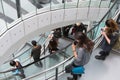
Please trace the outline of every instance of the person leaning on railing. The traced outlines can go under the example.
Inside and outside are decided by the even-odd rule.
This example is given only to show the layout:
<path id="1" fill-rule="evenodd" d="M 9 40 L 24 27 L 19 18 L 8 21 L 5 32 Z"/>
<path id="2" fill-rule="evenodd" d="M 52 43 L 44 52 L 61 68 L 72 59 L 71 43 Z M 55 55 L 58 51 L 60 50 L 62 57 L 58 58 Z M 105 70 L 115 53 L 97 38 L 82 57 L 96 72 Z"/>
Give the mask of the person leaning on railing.
<path id="1" fill-rule="evenodd" d="M 11 60 L 10 63 L 11 66 L 16 67 L 14 69 L 16 70 L 12 70 L 13 74 L 15 75 L 19 75 L 21 78 L 22 79 L 26 77 L 24 73 L 23 66 L 21 64 L 18 60 Z"/>
<path id="2" fill-rule="evenodd" d="M 77 80 L 78 76 L 81 76 L 81 72 L 77 71 L 74 72 L 73 69 L 78 68 L 78 70 L 81 68 L 85 67 L 83 66 L 85 65 L 89 62 L 91 53 L 94 46 L 94 42 L 87 37 L 85 33 L 79 32 L 77 33 L 75 33 L 75 40 L 73 44 L 72 45 L 72 49 L 74 57 L 74 59 L 72 63 L 70 65 L 66 66 L 65 70 L 66 70 L 67 73 L 67 68 L 70 69 L 69 67 L 71 67 L 71 70 L 69 70 L 73 76 L 73 78 L 68 77 L 68 80 Z"/>
<path id="3" fill-rule="evenodd" d="M 106 26 L 105 27 L 101 29 L 101 33 L 103 37 L 103 39 L 101 45 L 102 51 L 99 52 L 100 55 L 96 55 L 95 58 L 99 60 L 105 60 L 106 58 L 109 54 L 116 41 L 118 37 L 118 35 L 119 29 L 117 24 L 113 19 L 109 19 L 107 20 L 106 20 L 105 24 Z"/>

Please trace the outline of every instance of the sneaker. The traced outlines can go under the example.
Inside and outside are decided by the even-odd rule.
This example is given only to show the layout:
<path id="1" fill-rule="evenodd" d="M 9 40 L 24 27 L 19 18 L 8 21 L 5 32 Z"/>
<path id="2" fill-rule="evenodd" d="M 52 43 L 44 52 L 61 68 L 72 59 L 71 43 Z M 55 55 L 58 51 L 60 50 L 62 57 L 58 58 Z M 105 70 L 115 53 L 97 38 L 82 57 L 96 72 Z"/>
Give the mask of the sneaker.
<path id="1" fill-rule="evenodd" d="M 105 60 L 105 56 L 101 56 L 97 55 L 94 57 L 99 60 Z"/>

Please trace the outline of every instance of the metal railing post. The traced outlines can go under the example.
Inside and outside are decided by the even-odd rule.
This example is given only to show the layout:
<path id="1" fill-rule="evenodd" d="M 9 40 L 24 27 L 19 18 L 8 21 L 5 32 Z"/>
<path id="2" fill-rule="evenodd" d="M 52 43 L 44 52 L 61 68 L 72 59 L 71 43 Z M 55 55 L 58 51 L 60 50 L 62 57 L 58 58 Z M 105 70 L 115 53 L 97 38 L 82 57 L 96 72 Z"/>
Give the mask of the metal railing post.
<path id="1" fill-rule="evenodd" d="M 45 56 L 45 43 L 43 46 L 44 50 L 44 52 L 43 52 Z"/>
<path id="2" fill-rule="evenodd" d="M 58 66 L 56 69 L 55 80 L 58 80 Z"/>

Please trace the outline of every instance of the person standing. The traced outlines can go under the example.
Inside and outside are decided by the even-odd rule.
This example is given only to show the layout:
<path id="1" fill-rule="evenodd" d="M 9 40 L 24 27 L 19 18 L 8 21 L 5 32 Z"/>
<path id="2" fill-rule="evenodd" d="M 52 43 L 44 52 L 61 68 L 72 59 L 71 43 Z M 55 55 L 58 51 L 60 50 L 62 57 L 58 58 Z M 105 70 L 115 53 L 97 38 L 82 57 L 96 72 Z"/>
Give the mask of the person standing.
<path id="1" fill-rule="evenodd" d="M 41 66 L 42 68 L 42 62 L 38 60 L 40 60 L 41 48 L 42 48 L 41 45 L 37 45 L 37 42 L 34 40 L 31 42 L 33 46 L 31 53 L 31 57 L 33 57 L 34 61 L 35 63 L 36 61 L 35 65 L 37 66 Z"/>
<path id="2" fill-rule="evenodd" d="M 78 32 L 82 32 L 86 33 L 87 31 L 87 29 L 83 23 L 82 22 L 80 23 L 76 23 L 73 28 L 71 34 L 72 35 Z"/>
<path id="3" fill-rule="evenodd" d="M 74 58 L 73 62 L 71 63 L 72 69 L 78 67 L 82 67 L 88 63 L 90 59 L 90 55 L 91 55 L 94 44 L 86 35 L 87 34 L 85 34 L 81 32 L 77 32 L 79 33 L 75 33 L 75 40 L 73 44 L 72 43 L 72 47 Z M 70 70 L 72 75 L 73 75 L 73 78 L 68 77 L 68 80 L 77 80 L 78 76 L 77 74 L 72 73 L 72 70 Z M 81 76 L 81 74 L 78 75 Z"/>
<path id="4" fill-rule="evenodd" d="M 112 19 L 107 19 L 109 20 L 106 20 L 105 24 L 106 26 L 105 27 L 101 29 L 101 33 L 103 37 L 103 39 L 101 45 L 102 51 L 99 52 L 100 55 L 96 55 L 95 58 L 99 60 L 105 60 L 106 58 L 109 54 L 116 41 L 118 37 L 118 34 L 116 34 L 120 31 L 119 30 L 117 23 Z"/>
<path id="5" fill-rule="evenodd" d="M 51 54 L 60 49 L 56 48 L 58 47 L 58 43 L 56 39 L 57 38 L 52 37 L 52 38 L 49 42 L 48 47 L 50 55 Z"/>

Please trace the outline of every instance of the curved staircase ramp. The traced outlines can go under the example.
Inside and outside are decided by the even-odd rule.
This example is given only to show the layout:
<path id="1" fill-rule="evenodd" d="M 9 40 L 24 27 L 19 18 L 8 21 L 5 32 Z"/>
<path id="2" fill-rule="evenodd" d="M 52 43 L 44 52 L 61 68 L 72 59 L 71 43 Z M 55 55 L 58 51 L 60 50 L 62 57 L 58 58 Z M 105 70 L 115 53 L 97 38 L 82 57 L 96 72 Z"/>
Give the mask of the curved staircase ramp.
<path id="1" fill-rule="evenodd" d="M 47 79 L 51 79 L 50 80 L 52 79 L 55 80 L 53 79 L 58 80 L 66 80 L 66 78 L 67 80 L 66 75 L 71 76 L 67 74 L 64 74 L 64 70 L 65 66 L 71 62 L 73 57 L 72 55 L 71 57 L 70 57 L 64 61 L 54 66 L 53 67 L 43 71 L 43 72 L 38 73 L 29 77 L 24 79 L 25 80 L 29 80 L 27 79 L 32 80 L 40 79 L 39 80 L 45 79 L 43 80 Z M 98 37 L 93 40 L 95 43 L 94 50 L 93 48 L 93 53 L 91 54 L 95 55 L 97 51 L 98 53 L 101 49 L 100 50 L 99 46 L 103 38 L 100 34 Z M 120 12 L 119 10 L 117 14 L 114 14 L 116 15 L 112 18 L 115 20 L 120 17 L 117 16 L 120 14 Z M 61 77 L 58 77 L 58 79 L 55 78 L 56 74 L 56 68 L 58 71 L 57 75 L 58 75 Z M 119 54 L 120 52 L 117 51 L 115 52 L 115 49 L 114 51 L 115 53 Z M 91 57 L 94 59 L 94 56 Z M 87 67 L 86 65 L 85 67 Z M 61 76 L 62 75 L 62 78 Z"/>
<path id="2" fill-rule="evenodd" d="M 7 78 L 5 77 L 6 75 L 8 76 L 7 74 L 13 74 L 10 72 L 9 71 L 1 72 L 0 73 L 5 73 L 0 76 L 5 77 L 6 79 L 5 79 L 6 80 L 6 79 L 9 79 L 10 80 L 11 77 L 9 77 Z M 45 73 L 48 70 L 50 71 L 52 68 L 48 69 L 46 68 L 47 70 L 43 71 L 45 73 L 45 77 L 47 73 Z M 61 62 L 61 64 L 59 66 L 64 63 L 65 64 L 64 62 L 63 63 Z M 41 62 L 44 62 L 45 60 L 47 60 L 46 58 L 44 61 Z M 48 58 L 48 61 L 49 61 L 49 58 Z M 62 65 L 62 67 L 65 65 Z M 66 52 L 64 52 L 65 54 Z M 31 68 L 31 66 L 29 66 Z M 8 72 L 8 73 L 6 73 L 6 72 Z M 45 43 L 48 44 L 48 43 Z M 0 78 L 2 79 L 1 77 Z M 8 66 L 8 64 L 7 65 Z M 41 73 L 42 74 L 42 72 Z M 97 47 L 97 46 L 96 47 Z M 69 50 L 69 49 L 68 49 Z M 66 50 L 65 51 L 66 51 Z M 69 51 L 68 51 L 69 52 Z M 70 58 L 71 59 L 71 58 Z M 69 60 L 69 59 L 68 59 Z M 67 60 L 66 60 L 67 61 Z M 58 66 L 57 67 L 58 67 Z M 53 72 L 54 73 L 54 72 Z M 43 75 L 44 75 L 44 74 Z M 30 76 L 30 75 L 29 75 Z M 39 76 L 40 77 L 40 76 Z M 16 77 L 15 77 L 16 78 Z M 28 77 L 29 78 L 29 77 Z M 3 79 L 4 80 L 4 79 Z M 12 80 L 12 79 L 11 79 Z M 26 79 L 27 80 L 27 79 Z M 32 79 L 31 80 L 32 80 Z"/>

